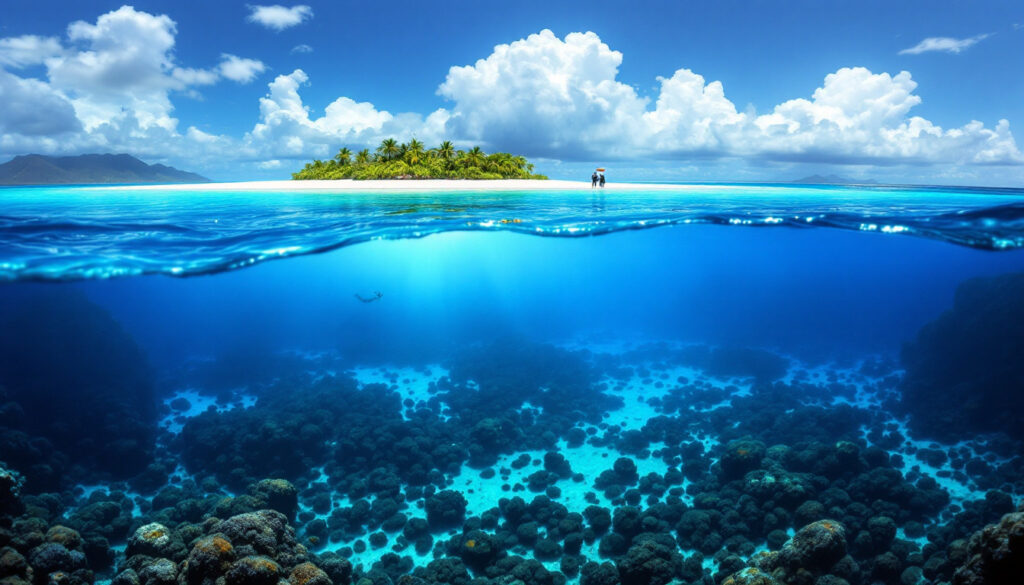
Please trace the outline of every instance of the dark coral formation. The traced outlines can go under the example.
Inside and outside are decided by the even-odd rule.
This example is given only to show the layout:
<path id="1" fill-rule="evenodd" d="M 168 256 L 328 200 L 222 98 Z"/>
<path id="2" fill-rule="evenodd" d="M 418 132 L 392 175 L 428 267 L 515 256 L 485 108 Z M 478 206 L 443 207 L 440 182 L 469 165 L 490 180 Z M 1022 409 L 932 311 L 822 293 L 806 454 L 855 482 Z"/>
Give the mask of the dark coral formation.
<path id="1" fill-rule="evenodd" d="M 37 490 L 58 488 L 60 476 L 44 469 L 33 469 L 47 461 L 68 458 L 73 462 L 121 478 L 139 473 L 149 461 L 154 445 L 156 405 L 151 372 L 140 349 L 107 312 L 87 299 L 82 293 L 54 288 L 6 288 L 0 291 L 0 403 L 7 411 L 0 426 L 0 441 L 34 443 L 43 438 L 48 445 L 3 451 L 8 464 L 23 472 L 31 483 L 38 483 Z M 32 459 L 32 451 L 43 451 L 44 458 Z"/>
<path id="2" fill-rule="evenodd" d="M 323 562 L 295 540 L 294 530 L 284 515 L 274 510 L 259 510 L 220 520 L 212 516 L 200 525 L 183 524 L 174 529 L 154 523 L 140 527 L 129 541 L 125 560 L 113 582 L 119 585 L 140 584 L 214 585 L 221 582 L 233 585 L 276 585 L 283 579 L 294 585 L 348 585 L 352 569 L 347 561 L 325 556 Z M 191 543 L 187 546 L 181 544 L 187 540 Z"/>
<path id="3" fill-rule="evenodd" d="M 395 374 L 382 383 L 361 385 L 340 366 L 335 373 L 266 370 L 248 390 L 258 397 L 257 405 L 242 409 L 218 387 L 220 407 L 180 421 L 183 433 L 165 441 L 135 478 L 90 493 L 41 490 L 15 473 L 0 474 L 0 554 L 9 575 L 35 584 L 42 570 L 75 576 L 82 582 L 111 577 L 115 585 L 357 584 L 561 585 L 574 578 L 582 584 L 872 585 L 876 583 L 948 583 L 969 558 L 985 558 L 984 548 L 967 544 L 970 535 L 1014 509 L 1011 495 L 1024 489 L 1024 472 L 1016 444 L 1007 440 L 909 449 L 901 427 L 872 410 L 824 402 L 823 397 L 854 401 L 858 386 L 891 401 L 897 385 L 889 364 L 876 363 L 815 378 L 767 351 L 644 345 L 620 356 L 563 350 L 517 340 L 473 347 L 450 357 L 450 375 L 434 379 L 425 398 L 402 400 Z M 986 499 L 952 506 L 949 494 L 931 477 L 893 453 L 898 449 L 988 492 Z M 665 390 L 661 397 L 634 396 L 653 416 L 632 430 L 610 422 L 608 412 L 624 404 L 618 394 L 636 382 Z M 470 490 L 455 480 L 456 473 L 500 487 L 505 495 L 484 511 L 469 508 Z M 7 440 L 53 466 L 74 465 L 39 441 L 7 434 Z M 590 446 L 608 456 L 597 471 L 567 455 L 564 447 Z M 665 370 L 696 366 L 716 376 L 668 377 Z M 573 504 L 561 494 L 577 487 L 584 491 Z M 166 412 L 175 416 L 188 406 L 172 402 Z"/>
<path id="4" fill-rule="evenodd" d="M 982 585 L 1002 583 L 1024 583 L 1024 504 L 1020 504 L 1016 512 L 1006 515 L 996 524 L 989 525 L 972 535 L 967 545 L 965 562 L 953 574 L 953 585 Z"/>
<path id="5" fill-rule="evenodd" d="M 970 433 L 1001 431 L 1019 439 L 1024 439 L 1024 402 L 1019 397 L 1024 384 L 1024 293 L 1024 273 L 966 280 L 958 287 L 952 308 L 921 329 L 916 340 L 905 345 L 901 356 L 906 372 L 903 384 L 903 409 L 912 415 L 911 421 L 915 429 L 927 436 L 955 440 Z"/>

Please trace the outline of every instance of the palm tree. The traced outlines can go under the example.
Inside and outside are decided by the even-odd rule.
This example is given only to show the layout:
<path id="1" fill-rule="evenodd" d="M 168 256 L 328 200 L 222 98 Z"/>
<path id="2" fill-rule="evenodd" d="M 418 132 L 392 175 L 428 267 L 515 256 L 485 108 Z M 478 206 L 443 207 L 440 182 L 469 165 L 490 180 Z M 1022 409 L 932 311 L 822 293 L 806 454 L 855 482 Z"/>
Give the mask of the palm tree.
<path id="1" fill-rule="evenodd" d="M 464 154 L 463 161 L 466 166 L 481 167 L 484 165 L 486 159 L 486 155 L 479 146 L 475 146 Z"/>
<path id="2" fill-rule="evenodd" d="M 437 157 L 449 163 L 455 156 L 455 151 L 453 143 L 450 141 L 443 141 L 435 151 Z"/>
<path id="3" fill-rule="evenodd" d="M 395 158 L 400 152 L 400 147 L 397 141 L 393 138 L 386 138 L 377 149 L 377 152 L 384 160 L 389 161 Z"/>
<path id="4" fill-rule="evenodd" d="M 345 166 L 350 162 L 352 153 L 348 147 L 342 147 L 336 155 L 335 154 L 334 160 L 341 166 Z"/>
<path id="5" fill-rule="evenodd" d="M 370 154 L 368 149 L 364 148 L 356 154 L 355 159 L 356 164 L 364 165 L 369 163 L 371 158 Z"/>
<path id="6" fill-rule="evenodd" d="M 424 144 L 414 138 L 405 146 L 404 158 L 408 164 L 413 165 L 418 164 L 423 159 L 424 153 Z"/>

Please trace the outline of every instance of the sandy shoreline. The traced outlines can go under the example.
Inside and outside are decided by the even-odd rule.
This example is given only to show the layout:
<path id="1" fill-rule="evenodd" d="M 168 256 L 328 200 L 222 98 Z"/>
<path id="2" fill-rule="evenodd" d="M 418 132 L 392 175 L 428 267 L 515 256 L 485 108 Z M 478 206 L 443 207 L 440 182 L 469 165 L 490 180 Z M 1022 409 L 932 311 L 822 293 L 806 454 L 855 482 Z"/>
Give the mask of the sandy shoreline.
<path id="1" fill-rule="evenodd" d="M 275 181 L 259 181 L 189 184 L 171 184 L 120 186 L 110 187 L 96 186 L 101 189 L 196 191 L 263 191 L 380 192 L 481 191 L 494 192 L 507 191 L 511 192 L 532 191 L 589 191 L 593 189 L 589 181 L 539 180 L 368 180 L 364 181 L 346 180 L 279 180 Z M 683 190 L 690 191 L 719 190 L 728 187 L 719 185 L 680 185 L 637 183 L 609 183 L 602 189 L 609 191 Z"/>

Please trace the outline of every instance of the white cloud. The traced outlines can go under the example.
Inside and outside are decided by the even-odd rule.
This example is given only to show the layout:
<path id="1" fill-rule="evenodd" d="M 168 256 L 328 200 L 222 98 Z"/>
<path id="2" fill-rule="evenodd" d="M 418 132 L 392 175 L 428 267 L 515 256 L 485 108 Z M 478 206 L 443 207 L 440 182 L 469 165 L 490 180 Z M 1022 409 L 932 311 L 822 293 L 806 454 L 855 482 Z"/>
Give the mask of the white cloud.
<path id="1" fill-rule="evenodd" d="M 59 40 L 54 37 L 43 37 L 32 35 L 17 36 L 0 39 L 0 66 L 19 68 L 42 64 L 49 58 L 59 55 L 63 50 Z"/>
<path id="2" fill-rule="evenodd" d="M 267 68 L 265 64 L 258 60 L 243 58 L 230 54 L 225 53 L 221 55 L 221 62 L 218 68 L 219 73 L 224 77 L 233 81 L 244 84 L 250 83 L 260 74 L 264 72 Z"/>
<path id="3" fill-rule="evenodd" d="M 0 69 L 0 101 L 3 105 L 0 109 L 0 135 L 7 136 L 19 135 L 23 137 L 50 137 L 78 131 L 82 129 L 71 103 L 45 83 L 32 79 L 23 79 Z"/>
<path id="4" fill-rule="evenodd" d="M 95 22 L 77 21 L 68 26 L 66 40 L 25 36 L 0 39 L 0 53 L 6 66 L 19 67 L 41 64 L 45 69 L 45 79 L 22 78 L 0 69 L 0 154 L 105 152 L 130 152 L 151 161 L 172 159 L 215 160 L 227 153 L 244 156 L 236 140 L 188 128 L 183 135 L 177 131 L 178 121 L 173 115 L 172 94 L 196 95 L 196 88 L 210 85 L 229 75 L 241 76 L 236 67 L 222 74 L 220 66 L 211 69 L 179 66 L 174 57 L 176 23 L 165 15 L 152 15 L 127 6 L 99 16 Z M 236 58 L 251 69 L 250 60 Z"/>
<path id="5" fill-rule="evenodd" d="M 914 46 L 900 51 L 899 54 L 919 54 L 927 52 L 945 52 L 957 54 L 985 39 L 991 36 L 991 34 L 981 34 L 976 36 L 962 39 L 958 39 L 949 37 L 930 37 L 923 40 Z"/>
<path id="6" fill-rule="evenodd" d="M 1024 160 L 1005 119 L 990 127 L 969 118 L 961 127 L 944 128 L 912 113 L 922 100 L 910 72 L 876 73 L 864 68 L 842 68 L 825 76 L 821 87 L 804 91 L 763 113 L 737 110 L 722 84 L 683 67 L 664 77 L 650 98 L 617 79 L 624 58 L 593 33 L 572 33 L 560 39 L 548 30 L 502 46 L 471 65 L 452 67 L 436 92 L 450 103 L 430 114 L 389 112 L 353 96 L 340 96 L 327 103 L 304 103 L 302 93 L 311 80 L 301 68 L 274 78 L 259 103 L 259 117 L 247 134 L 234 138 L 191 126 L 180 132 L 172 100 L 224 79 L 248 84 L 268 69 L 262 62 L 224 53 L 216 66 L 190 67 L 175 61 L 176 24 L 167 16 L 147 14 L 126 6 L 88 22 L 73 22 L 64 43 L 41 37 L 0 38 L 0 58 L 7 67 L 44 66 L 46 79 L 28 79 L 0 69 L 0 153 L 119 151 L 202 171 L 203 160 L 260 169 L 278 160 L 282 168 L 310 158 L 330 156 L 339 147 L 375 146 L 383 137 L 417 138 L 431 144 L 447 138 L 465 146 L 476 144 L 549 160 L 631 159 L 673 161 L 747 161 L 757 165 L 806 163 L 876 165 L 916 165 L 949 173 L 956 169 L 982 176 L 981 165 L 1022 165 Z"/>
<path id="7" fill-rule="evenodd" d="M 278 31 L 295 26 L 313 17 L 312 7 L 305 5 L 297 5 L 289 8 L 279 5 L 263 6 L 249 6 L 250 12 L 247 20 Z"/>
<path id="8" fill-rule="evenodd" d="M 207 84 L 213 81 L 207 72 L 191 69 L 180 69 L 175 66 L 172 51 L 175 43 L 176 25 L 169 17 L 140 12 L 129 6 L 124 6 L 117 10 L 100 16 L 94 25 L 80 20 L 68 26 L 68 38 L 73 45 L 64 55 L 48 59 L 46 63 L 50 84 L 70 97 L 79 118 L 88 130 L 115 118 L 121 111 L 131 111 L 142 128 L 157 126 L 172 130 L 176 122 L 170 115 L 173 108 L 167 93 L 172 90 L 182 90 L 193 84 Z"/>
<path id="9" fill-rule="evenodd" d="M 531 149 L 537 155 L 561 156 L 570 153 L 585 155 L 595 150 L 623 146 L 614 139 L 631 131 L 630 126 L 643 114 L 648 100 L 638 97 L 633 87 L 614 81 L 623 55 L 612 50 L 593 33 L 571 33 L 562 41 L 548 29 L 527 38 L 505 45 L 497 45 L 491 55 L 469 66 L 451 68 L 438 93 L 454 102 L 447 129 L 456 137 L 515 150 Z"/>
<path id="10" fill-rule="evenodd" d="M 290 53 L 295 54 L 299 54 L 312 53 L 313 49 L 310 45 L 306 44 L 301 44 L 296 46 L 291 49 Z"/>
<path id="11" fill-rule="evenodd" d="M 346 97 L 338 98 L 325 107 L 322 117 L 310 117 L 310 108 L 305 105 L 298 90 L 309 81 L 304 70 L 296 69 L 290 74 L 280 75 L 268 85 L 269 93 L 260 100 L 260 120 L 246 136 L 244 142 L 250 151 L 268 158 L 295 158 L 322 157 L 342 145 L 357 146 L 369 146 L 388 136 L 406 139 L 413 136 L 426 141 L 438 141 L 442 137 L 447 114 L 443 109 L 425 118 L 415 113 L 394 114 L 378 110 L 370 102 L 358 102 Z"/>
<path id="12" fill-rule="evenodd" d="M 715 158 L 741 156 L 770 160 L 816 160 L 840 163 L 1024 163 L 1006 123 L 1002 120 L 994 131 L 975 121 L 958 128 L 943 129 L 922 118 L 907 115 L 921 100 L 909 72 L 875 74 L 864 68 L 843 68 L 829 74 L 809 98 L 797 98 L 780 104 L 767 114 L 740 113 L 726 96 L 724 86 L 683 68 L 662 79 L 654 108 L 631 87 L 616 80 L 623 55 L 612 50 L 593 33 L 569 34 L 563 41 L 548 31 L 496 48 L 491 55 L 470 66 L 452 68 L 437 92 L 453 102 L 445 134 L 459 139 L 481 141 L 532 155 L 565 159 L 622 157 L 675 158 L 686 155 Z"/>
<path id="13" fill-rule="evenodd" d="M 270 170 L 277 169 L 282 167 L 282 161 L 275 159 L 270 159 L 272 160 L 267 160 L 257 163 L 257 167 L 263 170 Z"/>

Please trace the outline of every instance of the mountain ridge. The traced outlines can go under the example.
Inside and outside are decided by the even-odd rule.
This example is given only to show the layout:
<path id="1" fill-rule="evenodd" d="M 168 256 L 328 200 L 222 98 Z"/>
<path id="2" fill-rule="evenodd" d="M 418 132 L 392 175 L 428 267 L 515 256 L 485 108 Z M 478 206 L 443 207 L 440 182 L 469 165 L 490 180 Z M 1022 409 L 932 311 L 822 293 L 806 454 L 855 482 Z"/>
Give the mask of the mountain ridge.
<path id="1" fill-rule="evenodd" d="M 161 164 L 148 164 L 129 154 L 89 154 L 59 157 L 37 154 L 18 155 L 11 160 L 0 165 L 0 185 L 106 184 L 137 183 L 202 183 L 211 181 L 203 176 Z"/>

